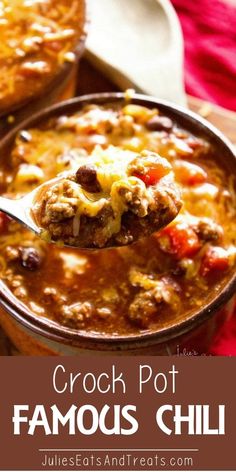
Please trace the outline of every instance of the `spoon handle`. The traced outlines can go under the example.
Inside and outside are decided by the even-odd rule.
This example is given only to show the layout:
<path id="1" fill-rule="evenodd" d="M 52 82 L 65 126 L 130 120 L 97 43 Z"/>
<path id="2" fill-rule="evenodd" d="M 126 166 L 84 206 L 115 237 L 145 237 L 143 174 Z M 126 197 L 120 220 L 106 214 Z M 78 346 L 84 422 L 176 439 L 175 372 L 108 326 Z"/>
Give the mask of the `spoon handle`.
<path id="1" fill-rule="evenodd" d="M 39 229 L 35 223 L 30 215 L 30 205 L 29 207 L 26 205 L 27 201 L 26 202 L 26 197 L 19 199 L 10 199 L 2 197 L 0 197 L 0 210 L 21 224 L 25 225 L 27 227 L 32 231 L 33 231 L 38 234 L 39 233 Z"/>
<path id="2" fill-rule="evenodd" d="M 21 220 L 21 214 L 19 202 L 17 200 L 0 197 L 0 211 L 4 212 L 5 213 L 9 216 L 17 220 Z"/>

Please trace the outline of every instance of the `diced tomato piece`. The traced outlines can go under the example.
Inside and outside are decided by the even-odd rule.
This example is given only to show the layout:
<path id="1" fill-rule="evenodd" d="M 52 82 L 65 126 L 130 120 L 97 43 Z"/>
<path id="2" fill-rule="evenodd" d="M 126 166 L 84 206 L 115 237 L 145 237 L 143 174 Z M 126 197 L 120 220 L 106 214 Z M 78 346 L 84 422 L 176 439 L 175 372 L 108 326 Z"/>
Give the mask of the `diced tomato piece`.
<path id="1" fill-rule="evenodd" d="M 149 185 L 155 185 L 160 179 L 166 175 L 166 170 L 165 168 L 160 166 L 160 167 L 154 169 L 150 169 L 147 174 L 148 179 L 149 183 Z"/>
<path id="2" fill-rule="evenodd" d="M 147 179 L 146 175 L 144 175 L 136 172 L 132 175 L 135 177 L 141 180 L 145 183 L 146 187 L 148 185 L 147 180 Z"/>
<path id="3" fill-rule="evenodd" d="M 156 185 L 160 180 L 162 178 L 169 173 L 171 168 L 169 166 L 165 166 L 160 163 L 160 164 L 155 167 L 149 169 L 147 173 L 146 174 L 142 174 L 136 173 L 133 175 L 140 179 L 144 182 L 146 186 Z"/>
<path id="4" fill-rule="evenodd" d="M 193 185 L 200 184 L 206 182 L 207 178 L 207 174 L 204 169 L 197 165 L 189 162 L 180 160 L 176 160 L 174 165 L 174 169 L 176 177 L 181 183 L 189 185 Z"/>
<path id="5" fill-rule="evenodd" d="M 151 153 L 147 151 L 143 151 L 140 157 L 146 160 L 145 164 L 141 163 L 141 173 L 137 167 L 138 172 L 134 167 L 132 175 L 138 178 L 144 182 L 146 186 L 150 186 L 155 185 L 164 177 L 170 173 L 172 169 L 172 167 L 168 160 L 162 157 L 155 153 Z"/>
<path id="6" fill-rule="evenodd" d="M 159 176 L 158 172 L 156 172 L 156 168 L 152 170 L 148 171 L 148 173 L 144 174 L 135 173 L 134 176 L 138 178 L 144 182 L 146 186 L 155 185 L 156 185 L 161 178 L 163 176 Z"/>
<path id="7" fill-rule="evenodd" d="M 1 212 L 0 213 L 0 233 L 2 233 L 7 230 L 8 222 L 9 224 L 10 219 L 5 213 Z"/>
<path id="8" fill-rule="evenodd" d="M 201 276 L 205 276 L 218 272 L 226 271 L 229 267 L 229 257 L 227 251 L 221 247 L 210 247 L 204 256 L 201 264 L 200 271 Z"/>
<path id="9" fill-rule="evenodd" d="M 172 254 L 177 258 L 180 259 L 184 257 L 190 257 L 195 255 L 201 246 L 199 239 L 197 235 L 193 229 L 187 224 L 183 222 L 182 222 L 172 225 L 165 228 L 160 232 L 158 238 L 160 245 L 161 249 L 165 252 Z"/>

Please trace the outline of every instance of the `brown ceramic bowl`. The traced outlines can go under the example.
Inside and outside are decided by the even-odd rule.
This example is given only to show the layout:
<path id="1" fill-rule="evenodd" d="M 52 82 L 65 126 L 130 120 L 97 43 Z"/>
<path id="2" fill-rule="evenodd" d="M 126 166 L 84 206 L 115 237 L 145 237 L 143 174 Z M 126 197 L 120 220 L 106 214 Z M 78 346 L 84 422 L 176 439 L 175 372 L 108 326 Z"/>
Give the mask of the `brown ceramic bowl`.
<path id="1" fill-rule="evenodd" d="M 108 336 L 96 334 L 84 333 L 62 326 L 45 318 L 41 318 L 28 309 L 14 297 L 4 284 L 0 280 L 0 301 L 3 308 L 0 318 L 0 322 L 11 339 L 23 354 L 34 355 L 60 354 L 65 355 L 77 355 L 87 353 L 134 355 L 140 354 L 167 355 L 182 353 L 197 354 L 207 353 L 210 344 L 217 331 L 227 317 L 231 316 L 233 309 L 233 298 L 236 288 L 236 275 L 235 270 L 228 274 L 222 289 L 208 304 L 204 305 L 190 317 L 186 318 L 156 332 L 130 336 Z M 236 157 L 235 152 L 229 141 L 213 126 L 197 115 L 185 109 L 166 102 L 142 95 L 136 95 L 132 102 L 149 107 L 155 107 L 195 135 L 207 139 L 218 151 L 217 155 L 222 157 L 222 162 L 229 173 L 236 173 Z M 35 126 L 52 116 L 75 112 L 88 103 L 118 103 L 124 101 L 124 93 L 105 93 L 83 96 L 55 105 L 35 115 L 21 124 L 6 136 L 0 145 L 2 159 L 12 145 L 15 135 L 20 129 Z"/>
<path id="2" fill-rule="evenodd" d="M 74 52 L 76 58 L 74 62 L 65 62 L 56 72 L 51 78 L 51 79 L 40 91 L 31 97 L 26 99 L 23 99 L 16 105 L 11 106 L 0 113 L 0 137 L 2 137 L 14 127 L 23 120 L 31 116 L 35 113 L 43 109 L 60 101 L 66 100 L 73 97 L 75 93 L 79 61 L 84 51 L 86 35 L 86 0 L 81 0 L 78 2 L 79 14 L 79 21 L 78 26 L 83 33 L 79 36 Z M 25 81 L 25 87 L 27 87 L 27 78 Z"/>

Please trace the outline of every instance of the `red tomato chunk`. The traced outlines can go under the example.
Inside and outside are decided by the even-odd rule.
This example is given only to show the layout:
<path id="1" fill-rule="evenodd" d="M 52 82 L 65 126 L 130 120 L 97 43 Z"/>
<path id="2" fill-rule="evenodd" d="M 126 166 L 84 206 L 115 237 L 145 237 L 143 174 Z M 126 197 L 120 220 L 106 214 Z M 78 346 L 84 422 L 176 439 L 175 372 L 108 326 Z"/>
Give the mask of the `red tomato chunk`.
<path id="1" fill-rule="evenodd" d="M 177 258 L 180 259 L 184 257 L 189 257 L 194 256 L 201 246 L 198 236 L 195 232 L 190 226 L 185 223 L 180 222 L 175 225 L 169 226 L 162 230 L 158 239 L 160 244 L 161 249 L 165 252 L 172 254 Z"/>
<path id="2" fill-rule="evenodd" d="M 212 247 L 207 250 L 207 251 L 204 257 L 203 258 L 200 270 L 200 274 L 203 276 L 206 276 L 214 273 L 228 270 L 229 266 L 229 258 L 228 254 L 223 248 L 219 247 Z"/>
<path id="3" fill-rule="evenodd" d="M 204 169 L 203 170 L 200 166 L 184 161 L 180 160 L 176 160 L 174 165 L 176 178 L 183 184 L 192 185 L 200 184 L 205 182 L 207 178 L 207 174 Z"/>
<path id="4" fill-rule="evenodd" d="M 146 174 L 143 174 L 135 173 L 134 176 L 140 179 L 144 182 L 146 186 L 156 185 L 160 180 L 162 178 L 170 172 L 170 168 L 168 167 L 166 167 L 161 164 L 154 168 L 150 168 Z"/>

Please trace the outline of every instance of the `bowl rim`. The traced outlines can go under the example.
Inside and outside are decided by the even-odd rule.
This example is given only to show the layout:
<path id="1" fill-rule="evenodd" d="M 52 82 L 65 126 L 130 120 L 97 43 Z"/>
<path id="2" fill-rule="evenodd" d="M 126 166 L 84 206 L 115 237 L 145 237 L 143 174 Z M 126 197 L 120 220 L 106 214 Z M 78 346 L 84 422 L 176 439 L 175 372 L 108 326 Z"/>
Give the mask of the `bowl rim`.
<path id="1" fill-rule="evenodd" d="M 73 50 L 76 57 L 75 62 L 65 62 L 60 66 L 59 66 L 49 82 L 41 89 L 38 92 L 14 105 L 14 104 L 7 107 L 4 110 L 0 111 L 0 118 L 16 113 L 22 109 L 32 104 L 37 103 L 47 95 L 51 93 L 69 79 L 70 75 L 70 72 L 81 57 L 85 49 L 85 41 L 86 41 L 88 25 L 89 21 L 88 16 L 87 5 L 86 0 L 78 0 L 78 4 L 81 9 L 82 14 L 81 25 L 81 34 L 78 38 L 75 46 Z"/>
<path id="2" fill-rule="evenodd" d="M 236 290 L 236 272 L 234 272 L 217 295 L 208 303 L 185 318 L 176 322 L 172 325 L 155 331 L 144 331 L 140 333 L 131 335 L 109 335 L 93 332 L 89 332 L 68 328 L 47 318 L 37 315 L 16 298 L 0 279 L 0 303 L 6 311 L 12 315 L 14 319 L 27 328 L 52 340 L 61 342 L 65 344 L 82 345 L 88 345 L 91 350 L 99 345 L 105 350 L 111 350 L 119 348 L 130 350 L 137 344 L 148 345 L 159 344 L 180 336 L 198 327 L 222 308 L 233 296 Z M 111 104 L 125 102 L 127 94 L 120 92 L 106 92 L 85 95 L 64 101 L 40 111 L 23 121 L 9 132 L 0 142 L 0 151 L 11 144 L 19 130 L 38 125 L 44 119 L 64 113 L 71 113 L 77 111 L 87 104 Z M 163 108 L 165 113 L 177 115 L 194 126 L 200 131 L 210 134 L 212 140 L 221 143 L 230 155 L 236 166 L 236 153 L 232 144 L 216 127 L 197 114 L 173 103 L 142 94 L 134 94 L 131 99 L 132 103 L 155 107 Z"/>

